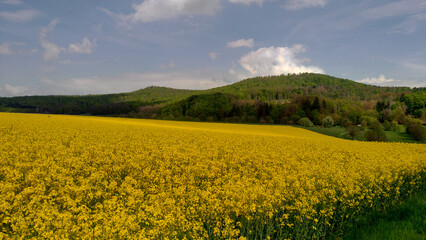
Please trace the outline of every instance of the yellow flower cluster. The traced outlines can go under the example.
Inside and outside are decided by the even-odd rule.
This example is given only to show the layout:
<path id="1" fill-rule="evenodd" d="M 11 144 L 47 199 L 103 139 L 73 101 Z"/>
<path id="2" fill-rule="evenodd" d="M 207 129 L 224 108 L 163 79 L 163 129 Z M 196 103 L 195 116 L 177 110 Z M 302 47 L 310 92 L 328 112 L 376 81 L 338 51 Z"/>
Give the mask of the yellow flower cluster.
<path id="1" fill-rule="evenodd" d="M 343 229 L 361 215 L 372 210 L 387 208 L 395 204 L 424 183 L 426 147 L 420 144 L 390 143 L 369 143 L 342 140 L 287 126 L 277 126 L 180 122 L 73 116 L 17 114 L 0 113 L 0 238 L 103 239 L 289 239 L 324 238 Z"/>

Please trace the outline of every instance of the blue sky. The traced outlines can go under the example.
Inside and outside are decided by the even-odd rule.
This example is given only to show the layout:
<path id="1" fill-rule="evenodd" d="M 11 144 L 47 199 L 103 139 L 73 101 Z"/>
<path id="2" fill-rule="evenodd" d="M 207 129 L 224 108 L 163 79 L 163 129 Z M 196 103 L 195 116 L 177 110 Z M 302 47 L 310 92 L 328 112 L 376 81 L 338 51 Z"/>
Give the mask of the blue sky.
<path id="1" fill-rule="evenodd" d="M 233 83 L 254 76 L 307 72 L 318 72 L 376 85 L 426 87 L 426 0 L 420 0 L 205 0 L 97 0 L 85 1 L 51 0 L 28 1 L 20 0 L 0 0 L 0 96 L 68 94 L 94 94 L 132 91 L 152 85 L 191 89 L 205 89 Z"/>

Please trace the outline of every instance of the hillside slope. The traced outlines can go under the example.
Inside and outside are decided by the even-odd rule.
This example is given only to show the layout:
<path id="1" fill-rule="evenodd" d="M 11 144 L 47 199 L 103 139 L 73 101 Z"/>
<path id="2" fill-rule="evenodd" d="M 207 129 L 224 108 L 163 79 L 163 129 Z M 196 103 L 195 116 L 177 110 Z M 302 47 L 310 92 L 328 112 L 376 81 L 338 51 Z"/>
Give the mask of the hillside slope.
<path id="1" fill-rule="evenodd" d="M 23 112 L 57 113 L 62 114 L 91 114 L 96 115 L 126 113 L 137 110 L 141 106 L 156 104 L 167 102 L 174 100 L 181 100 L 199 91 L 193 90 L 174 89 L 172 88 L 151 86 L 137 91 L 126 93 L 111 94 L 89 95 L 80 96 L 76 95 L 72 96 L 26 96 L 5 98 L 0 96 L 0 111 Z"/>
<path id="2" fill-rule="evenodd" d="M 21 112 L 31 112 L 65 114 L 115 115 L 122 115 L 132 117 L 211 121 L 286 123 L 297 123 L 300 118 L 307 117 L 315 124 L 321 124 L 321 119 L 328 115 L 333 117 L 337 124 L 344 125 L 348 122 L 360 124 L 363 116 L 375 118 L 382 122 L 395 120 L 403 124 L 406 115 L 422 118 L 426 113 L 425 105 L 426 99 L 425 88 L 391 87 L 382 87 L 369 85 L 321 74 L 304 73 L 275 76 L 256 77 L 225 86 L 206 90 L 186 90 L 161 87 L 151 87 L 127 93 L 99 95 L 73 96 L 32 96 L 5 98 L 0 98 L 0 111 Z"/>
<path id="3" fill-rule="evenodd" d="M 153 86 L 127 93 L 74 96 L 29 96 L 5 98 L 0 96 L 0 106 L 5 107 L 13 108 L 17 111 L 20 109 L 33 109 L 45 107 L 54 107 L 58 105 L 67 105 L 72 108 L 76 105 L 87 105 L 96 106 L 104 104 L 131 102 L 145 103 L 144 105 L 152 103 L 167 102 L 181 100 L 195 94 L 209 94 L 217 92 L 236 95 L 244 99 L 266 99 L 291 98 L 293 94 L 310 95 L 317 95 L 334 98 L 341 98 L 359 100 L 368 100 L 373 98 L 377 98 L 380 94 L 401 93 L 412 93 L 424 89 L 411 89 L 407 87 L 381 87 L 364 84 L 349 80 L 334 77 L 322 74 L 303 73 L 305 74 L 299 74 L 259 77 L 247 79 L 236 83 L 221 87 L 205 90 L 187 90 Z"/>
<path id="4" fill-rule="evenodd" d="M 368 100 L 377 98 L 384 93 L 409 93 L 419 90 L 406 87 L 382 87 L 365 84 L 346 79 L 338 78 L 329 75 L 308 73 L 294 74 L 275 76 L 257 77 L 248 79 L 229 85 L 205 91 L 210 93 L 217 92 L 232 94 L 240 93 L 247 99 L 254 98 L 255 95 L 264 95 L 259 98 L 265 97 L 270 98 L 277 98 L 277 94 L 290 98 L 293 94 L 312 95 L 319 95 L 336 99 L 340 98 L 344 99 L 363 100 Z"/>

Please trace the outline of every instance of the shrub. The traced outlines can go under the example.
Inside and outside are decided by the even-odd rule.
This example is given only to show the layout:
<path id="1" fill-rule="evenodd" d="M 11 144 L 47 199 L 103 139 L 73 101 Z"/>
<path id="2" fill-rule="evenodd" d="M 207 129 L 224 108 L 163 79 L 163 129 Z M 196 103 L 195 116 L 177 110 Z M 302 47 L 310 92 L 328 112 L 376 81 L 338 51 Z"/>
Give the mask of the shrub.
<path id="1" fill-rule="evenodd" d="M 420 120 L 409 118 L 411 119 L 407 119 L 406 123 L 407 131 L 416 141 L 423 141 L 425 137 L 425 131 Z"/>
<path id="2" fill-rule="evenodd" d="M 302 126 L 307 127 L 311 127 L 315 126 L 313 124 L 309 119 L 310 118 L 305 117 L 303 118 L 302 118 L 297 122 Z"/>
<path id="3" fill-rule="evenodd" d="M 387 141 L 387 139 L 386 135 L 382 126 L 379 122 L 373 122 L 375 123 L 371 124 L 370 129 L 367 130 L 364 135 L 367 141 L 379 141 L 383 142 Z"/>
<path id="4" fill-rule="evenodd" d="M 321 121 L 323 122 L 321 122 L 324 127 L 329 128 L 333 126 L 334 125 L 334 121 L 332 117 L 328 116 L 326 117 Z"/>
<path id="5" fill-rule="evenodd" d="M 366 122 L 364 123 L 363 124 L 367 123 L 365 124 L 369 127 L 373 125 L 374 123 L 378 121 L 376 118 L 368 116 L 361 116 L 360 118 L 360 122 L 364 122 L 362 121 Z"/>
<path id="6" fill-rule="evenodd" d="M 357 126 L 355 126 L 351 124 L 350 124 L 346 126 L 346 131 L 347 129 L 348 133 L 351 137 L 353 140 L 356 136 L 360 135 L 361 131 L 361 128 Z"/>
<path id="7" fill-rule="evenodd" d="M 412 137 L 417 141 L 423 141 L 425 137 L 425 131 L 422 125 L 417 124 L 413 124 L 409 126 L 408 125 L 407 130 Z"/>
<path id="8" fill-rule="evenodd" d="M 294 123 L 297 123 L 301 118 L 299 115 L 295 114 L 294 114 L 290 116 L 290 120 Z"/>
<path id="9" fill-rule="evenodd" d="M 392 131 L 392 127 L 391 123 L 387 120 L 386 119 L 383 123 L 384 130 L 387 131 Z"/>
<path id="10" fill-rule="evenodd" d="M 396 120 L 393 120 L 391 123 L 391 127 L 392 131 L 398 132 L 402 132 L 403 129 L 401 125 L 400 126 Z"/>
<path id="11" fill-rule="evenodd" d="M 285 116 L 281 118 L 280 123 L 281 124 L 288 124 L 289 118 Z"/>

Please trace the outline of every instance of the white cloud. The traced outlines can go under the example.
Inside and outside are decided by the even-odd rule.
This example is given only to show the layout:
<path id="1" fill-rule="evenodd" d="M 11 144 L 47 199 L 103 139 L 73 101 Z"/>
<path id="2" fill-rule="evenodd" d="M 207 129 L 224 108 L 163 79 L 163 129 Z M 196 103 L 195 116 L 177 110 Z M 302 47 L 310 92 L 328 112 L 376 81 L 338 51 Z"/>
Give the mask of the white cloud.
<path id="1" fill-rule="evenodd" d="M 164 65 L 160 66 L 160 69 L 171 69 L 175 68 L 175 65 L 173 61 L 171 61 L 166 65 Z"/>
<path id="2" fill-rule="evenodd" d="M 22 1 L 20 0 L 4 0 L 0 2 L 2 4 L 14 5 L 18 5 L 22 4 Z"/>
<path id="3" fill-rule="evenodd" d="M 42 28 L 39 34 L 39 37 L 42 38 L 46 38 L 48 32 L 52 31 L 58 23 L 59 21 L 56 19 L 55 19 L 51 21 L 47 26 Z"/>
<path id="4" fill-rule="evenodd" d="M 217 56 L 220 54 L 216 52 L 211 52 L 210 51 L 209 56 L 211 60 L 216 60 Z"/>
<path id="5" fill-rule="evenodd" d="M 426 81 L 423 79 L 406 75 L 405 75 L 403 79 L 399 79 L 387 78 L 382 74 L 377 77 L 368 78 L 368 77 L 363 79 L 358 82 L 369 84 L 383 86 L 397 86 L 412 87 L 410 88 L 417 87 L 426 87 Z M 425 65 L 411 64 L 405 66 L 415 71 L 425 72 Z"/>
<path id="6" fill-rule="evenodd" d="M 10 21 L 19 22 L 25 22 L 30 21 L 40 15 L 40 12 L 36 10 L 17 10 L 19 11 L 11 12 L 6 12 L 4 11 L 0 12 L 0 17 Z"/>
<path id="7" fill-rule="evenodd" d="M 220 0 L 146 0 L 141 3 L 133 5 L 134 13 L 126 15 L 120 14 L 116 14 L 109 10 L 100 8 L 103 11 L 115 19 L 121 24 L 125 25 L 129 23 L 134 24 L 140 22 L 150 22 L 169 19 L 175 18 L 183 16 L 206 15 L 211 16 L 215 14 L 221 7 L 219 3 Z"/>
<path id="8" fill-rule="evenodd" d="M 285 5 L 284 3 L 284 8 L 288 10 L 297 10 L 305 8 L 318 7 L 324 7 L 327 3 L 330 0 L 286 0 Z"/>
<path id="9" fill-rule="evenodd" d="M 65 48 L 60 47 L 55 44 L 50 42 L 46 39 L 47 35 L 48 32 L 53 31 L 59 20 L 55 19 L 54 18 L 47 26 L 42 28 L 39 34 L 39 39 L 41 43 L 41 45 L 44 49 L 44 56 L 43 54 L 44 61 L 48 61 L 53 60 L 58 58 L 60 53 L 66 50 L 65 49 Z"/>
<path id="10" fill-rule="evenodd" d="M 6 55 L 10 55 L 12 54 L 12 50 L 9 48 L 9 44 L 7 43 L 2 43 L 4 44 L 0 45 L 0 54 Z"/>
<path id="11" fill-rule="evenodd" d="M 33 53 L 32 50 L 28 51 L 17 46 L 25 46 L 26 44 L 22 42 L 16 42 L 12 41 L 14 42 L 6 42 L 0 45 L 0 54 L 7 55 L 28 54 L 26 53 L 31 54 Z"/>
<path id="12" fill-rule="evenodd" d="M 235 41 L 229 42 L 227 43 L 227 47 L 233 48 L 242 47 L 247 47 L 252 48 L 254 45 L 254 40 L 252 39 L 240 39 Z"/>
<path id="13" fill-rule="evenodd" d="M 32 93 L 31 89 L 25 86 L 17 86 L 6 84 L 5 83 L 2 89 L 5 95 L 10 96 L 17 96 L 28 95 Z"/>
<path id="14" fill-rule="evenodd" d="M 365 78 L 361 80 L 360 81 L 360 82 L 370 84 L 377 84 L 379 85 L 388 83 L 396 81 L 393 79 L 388 79 L 382 74 L 378 76 L 380 77 Z"/>
<path id="15" fill-rule="evenodd" d="M 253 3 L 257 4 L 261 6 L 265 0 L 228 0 L 232 3 L 237 3 L 241 4 L 250 5 Z"/>
<path id="16" fill-rule="evenodd" d="M 48 61 L 53 60 L 59 58 L 60 53 L 67 52 L 72 54 L 76 53 L 81 54 L 90 54 L 96 45 L 96 41 L 91 41 L 86 37 L 83 38 L 81 43 L 73 43 L 69 45 L 68 49 L 59 46 L 51 42 L 46 39 L 49 32 L 54 30 L 59 21 L 57 19 L 53 19 L 47 26 L 42 28 L 39 34 L 39 38 L 41 45 L 44 49 L 44 55 L 43 57 L 44 61 Z"/>
<path id="17" fill-rule="evenodd" d="M 253 51 L 244 56 L 240 58 L 239 62 L 243 68 L 250 72 L 253 75 L 277 75 L 289 73 L 302 73 L 307 72 L 320 73 L 324 73 L 324 70 L 316 66 L 307 66 L 303 64 L 309 60 L 305 59 L 300 59 L 295 56 L 299 53 L 307 51 L 302 45 L 298 44 L 291 47 L 277 47 L 261 48 L 255 51 Z"/>
<path id="18" fill-rule="evenodd" d="M 95 41 L 91 42 L 87 37 L 84 37 L 81 43 L 74 43 L 69 45 L 68 50 L 69 53 L 75 53 L 86 54 L 90 54 L 92 51 L 95 46 L 96 48 L 96 43 Z"/>
<path id="19" fill-rule="evenodd" d="M 44 61 L 48 61 L 53 60 L 58 58 L 60 53 L 64 51 L 65 51 L 65 49 L 56 45 L 56 44 L 43 40 L 41 43 L 42 47 L 45 49 L 43 57 Z"/>

